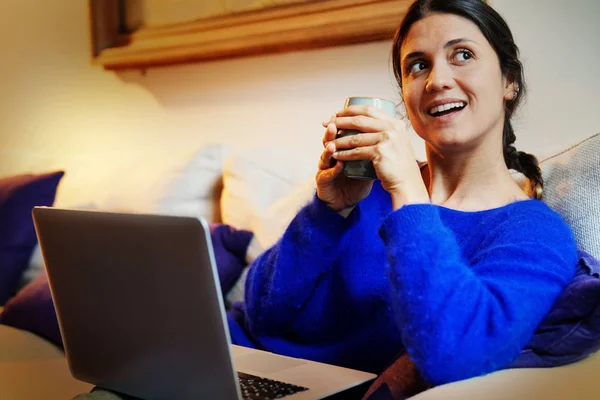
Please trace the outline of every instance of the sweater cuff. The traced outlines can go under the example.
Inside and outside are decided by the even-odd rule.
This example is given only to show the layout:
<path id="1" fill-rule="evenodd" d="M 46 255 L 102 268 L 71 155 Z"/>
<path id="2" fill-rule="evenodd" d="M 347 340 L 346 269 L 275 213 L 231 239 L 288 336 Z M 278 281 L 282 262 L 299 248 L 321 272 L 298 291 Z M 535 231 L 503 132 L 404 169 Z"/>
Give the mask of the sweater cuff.
<path id="1" fill-rule="evenodd" d="M 379 229 L 379 234 L 386 245 L 390 241 L 398 243 L 407 243 L 414 240 L 420 235 L 415 235 L 415 231 L 426 232 L 439 232 L 440 225 L 442 224 L 438 207 L 431 204 L 412 204 L 404 206 L 388 215 L 383 221 Z"/>
<path id="2" fill-rule="evenodd" d="M 344 217 L 332 210 L 315 194 L 312 202 L 307 205 L 305 209 L 308 217 L 317 223 L 315 224 L 322 227 L 326 232 L 333 233 L 342 233 L 359 220 L 361 215 L 359 204 L 356 205 L 351 213 L 346 217 Z"/>

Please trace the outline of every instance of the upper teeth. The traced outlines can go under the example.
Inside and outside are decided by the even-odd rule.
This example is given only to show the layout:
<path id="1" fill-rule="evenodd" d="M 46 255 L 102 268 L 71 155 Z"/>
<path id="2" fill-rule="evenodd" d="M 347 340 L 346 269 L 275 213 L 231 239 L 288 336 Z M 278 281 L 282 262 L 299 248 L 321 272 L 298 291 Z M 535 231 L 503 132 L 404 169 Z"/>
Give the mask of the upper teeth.
<path id="1" fill-rule="evenodd" d="M 429 113 L 433 115 L 434 114 L 442 112 L 448 110 L 452 108 L 457 108 L 461 107 L 466 106 L 466 103 L 462 102 L 456 102 L 454 103 L 449 103 L 433 107 L 429 110 Z"/>

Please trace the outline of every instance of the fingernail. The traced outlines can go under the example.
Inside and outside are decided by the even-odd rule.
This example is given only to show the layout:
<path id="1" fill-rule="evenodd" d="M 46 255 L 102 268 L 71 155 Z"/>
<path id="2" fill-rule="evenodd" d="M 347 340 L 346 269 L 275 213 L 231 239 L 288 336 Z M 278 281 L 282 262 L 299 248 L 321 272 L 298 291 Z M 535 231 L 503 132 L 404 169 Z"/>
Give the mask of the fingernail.
<path id="1" fill-rule="evenodd" d="M 338 159 L 337 158 L 338 154 L 339 153 L 335 152 L 332 154 L 332 158 Z"/>
<path id="2" fill-rule="evenodd" d="M 333 114 L 327 119 L 323 120 L 323 124 L 326 125 L 332 122 L 332 121 L 336 116 L 335 112 L 334 114 Z"/>

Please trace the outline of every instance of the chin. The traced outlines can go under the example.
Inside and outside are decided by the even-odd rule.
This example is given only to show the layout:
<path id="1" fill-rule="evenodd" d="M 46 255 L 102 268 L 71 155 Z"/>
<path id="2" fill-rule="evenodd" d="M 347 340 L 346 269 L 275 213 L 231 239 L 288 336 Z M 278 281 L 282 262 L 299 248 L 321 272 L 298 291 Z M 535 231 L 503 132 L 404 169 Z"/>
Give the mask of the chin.
<path id="1" fill-rule="evenodd" d="M 427 136 L 431 142 L 440 145 L 449 146 L 453 146 L 463 144 L 469 135 L 464 132 L 457 129 L 447 129 L 432 129 L 428 132 Z"/>
<path id="2" fill-rule="evenodd" d="M 463 152 L 471 148 L 475 147 L 476 138 L 463 132 L 445 131 L 447 132 L 437 132 L 431 135 L 428 139 L 424 138 L 424 139 L 430 146 L 438 151 L 437 152 L 450 154 Z"/>

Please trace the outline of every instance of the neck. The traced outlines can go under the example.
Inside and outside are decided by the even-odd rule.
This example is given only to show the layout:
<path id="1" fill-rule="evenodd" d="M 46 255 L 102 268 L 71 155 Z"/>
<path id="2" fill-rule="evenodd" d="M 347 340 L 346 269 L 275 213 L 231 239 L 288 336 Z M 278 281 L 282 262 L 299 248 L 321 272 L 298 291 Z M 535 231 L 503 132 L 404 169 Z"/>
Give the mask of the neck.
<path id="1" fill-rule="evenodd" d="M 511 175 L 505 163 L 501 147 L 497 146 L 476 149 L 467 153 L 457 154 L 442 154 L 428 145 L 427 154 L 429 169 L 429 180 L 427 184 L 432 203 L 459 210 L 472 211 L 499 207 L 514 201 L 527 198 Z"/>

